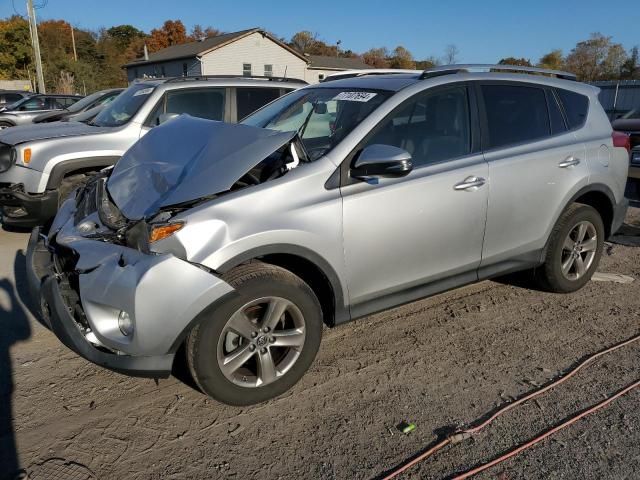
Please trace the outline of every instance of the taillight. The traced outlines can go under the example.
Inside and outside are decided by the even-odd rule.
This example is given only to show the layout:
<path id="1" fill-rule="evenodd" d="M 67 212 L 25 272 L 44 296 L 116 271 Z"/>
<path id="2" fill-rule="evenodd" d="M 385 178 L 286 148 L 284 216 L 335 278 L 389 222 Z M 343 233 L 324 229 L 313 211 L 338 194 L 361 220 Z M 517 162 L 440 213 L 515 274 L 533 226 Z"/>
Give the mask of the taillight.
<path id="1" fill-rule="evenodd" d="M 626 149 L 630 156 L 631 150 L 631 145 L 630 136 L 624 132 L 612 131 L 613 147 L 622 147 Z"/>

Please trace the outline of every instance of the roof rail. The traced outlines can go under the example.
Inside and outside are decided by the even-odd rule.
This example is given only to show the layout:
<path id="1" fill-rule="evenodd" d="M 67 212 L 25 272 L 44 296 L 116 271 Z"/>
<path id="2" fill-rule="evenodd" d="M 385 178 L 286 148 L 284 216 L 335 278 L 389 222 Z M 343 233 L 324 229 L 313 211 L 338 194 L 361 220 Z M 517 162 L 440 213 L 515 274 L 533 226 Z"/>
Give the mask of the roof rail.
<path id="1" fill-rule="evenodd" d="M 293 78 L 269 76 L 241 75 L 196 75 L 194 76 L 170 77 L 166 79 L 165 83 L 172 83 L 203 80 L 224 79 L 254 79 L 277 82 L 286 82 L 308 84 L 305 80 Z"/>
<path id="2" fill-rule="evenodd" d="M 415 74 L 420 73 L 420 70 L 394 69 L 359 69 L 355 70 L 350 70 L 339 72 L 329 75 L 321 81 L 324 82 L 343 79 L 363 76 L 372 75 L 401 74 Z"/>
<path id="3" fill-rule="evenodd" d="M 562 79 L 571 80 L 575 81 L 577 78 L 575 74 L 569 72 L 533 67 L 510 65 L 474 64 L 454 64 L 434 67 L 424 70 L 420 78 L 425 79 L 432 78 L 443 75 L 467 72 L 474 70 L 482 70 L 492 72 L 502 71 L 503 72 L 516 72 L 529 73 L 553 76 Z"/>

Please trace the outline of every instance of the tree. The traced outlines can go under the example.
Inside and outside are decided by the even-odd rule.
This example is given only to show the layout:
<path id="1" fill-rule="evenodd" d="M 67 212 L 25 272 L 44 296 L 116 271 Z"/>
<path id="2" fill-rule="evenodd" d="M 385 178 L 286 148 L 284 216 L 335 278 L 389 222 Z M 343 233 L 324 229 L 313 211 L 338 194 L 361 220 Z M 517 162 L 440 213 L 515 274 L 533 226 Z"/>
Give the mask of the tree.
<path id="1" fill-rule="evenodd" d="M 415 62 L 412 55 L 405 47 L 401 46 L 397 46 L 394 50 L 392 56 L 388 60 L 390 68 L 407 69 L 415 69 Z"/>
<path id="2" fill-rule="evenodd" d="M 589 39 L 578 43 L 566 58 L 566 65 L 569 70 L 576 74 L 581 81 L 586 81 L 603 80 L 615 78 L 619 78 L 621 65 L 626 61 L 626 53 L 623 55 L 624 50 L 620 44 L 613 44 L 611 37 L 607 37 L 599 33 L 592 33 Z"/>
<path id="3" fill-rule="evenodd" d="M 565 63 L 562 50 L 556 49 L 542 56 L 539 61 L 537 66 L 541 68 L 551 69 L 556 70 L 561 70 L 565 69 Z"/>
<path id="4" fill-rule="evenodd" d="M 385 46 L 380 48 L 373 48 L 369 50 L 362 55 L 363 61 L 367 64 L 375 68 L 389 68 L 389 63 L 388 59 L 389 55 L 388 51 Z"/>
<path id="5" fill-rule="evenodd" d="M 222 33 L 221 31 L 210 26 L 208 26 L 205 28 L 198 24 L 193 26 L 190 36 L 189 34 L 189 39 L 192 41 L 199 41 L 204 39 L 221 35 Z"/>
<path id="6" fill-rule="evenodd" d="M 532 67 L 532 65 L 529 59 L 521 58 L 509 57 L 501 59 L 498 63 L 500 65 L 506 65 L 521 66 Z"/>
<path id="7" fill-rule="evenodd" d="M 16 15 L 0 21 L 0 78 L 5 79 L 25 79 L 29 78 L 29 72 L 33 70 L 31 63 L 32 61 L 32 53 L 28 23 L 21 17 Z"/>
<path id="8" fill-rule="evenodd" d="M 425 70 L 440 65 L 440 60 L 433 56 L 432 56 L 420 61 L 416 61 L 416 69 L 421 70 Z"/>
<path id="9" fill-rule="evenodd" d="M 445 47 L 445 52 L 443 58 L 443 63 L 448 65 L 455 64 L 457 60 L 458 54 L 459 56 L 459 51 L 458 47 L 454 44 L 450 44 Z"/>
<path id="10" fill-rule="evenodd" d="M 148 48 L 151 53 L 171 46 L 186 43 L 189 41 L 184 24 L 179 20 L 166 20 L 161 28 L 151 30 L 150 36 L 147 43 Z"/>
<path id="11" fill-rule="evenodd" d="M 621 71 L 621 79 L 640 79 L 640 70 L 639 49 L 637 45 L 630 50 L 630 53 L 627 59 L 622 66 Z"/>
<path id="12" fill-rule="evenodd" d="M 308 53 L 317 41 L 317 35 L 309 31 L 301 31 L 294 34 L 291 39 L 289 43 L 291 47 L 297 50 L 302 53 Z"/>
<path id="13" fill-rule="evenodd" d="M 106 30 L 105 34 L 112 38 L 117 46 L 124 51 L 131 45 L 131 43 L 137 39 L 146 37 L 145 33 L 131 25 L 125 24 L 123 25 L 114 26 Z"/>

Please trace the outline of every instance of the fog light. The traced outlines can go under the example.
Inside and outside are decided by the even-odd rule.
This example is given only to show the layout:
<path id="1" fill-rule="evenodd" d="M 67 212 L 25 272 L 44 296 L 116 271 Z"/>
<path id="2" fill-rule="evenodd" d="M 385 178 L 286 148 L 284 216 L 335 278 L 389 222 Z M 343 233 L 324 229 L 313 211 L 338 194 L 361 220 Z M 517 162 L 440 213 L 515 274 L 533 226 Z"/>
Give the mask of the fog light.
<path id="1" fill-rule="evenodd" d="M 120 330 L 124 336 L 129 336 L 133 334 L 134 330 L 134 326 L 130 316 L 126 311 L 120 311 L 118 318 L 118 325 Z"/>

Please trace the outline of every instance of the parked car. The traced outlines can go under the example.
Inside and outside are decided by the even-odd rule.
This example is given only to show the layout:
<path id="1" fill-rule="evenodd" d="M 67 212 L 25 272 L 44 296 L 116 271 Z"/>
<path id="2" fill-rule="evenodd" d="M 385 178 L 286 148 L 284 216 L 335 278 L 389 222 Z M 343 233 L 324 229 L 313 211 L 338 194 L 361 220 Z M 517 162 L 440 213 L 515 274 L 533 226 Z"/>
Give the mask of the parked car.
<path id="1" fill-rule="evenodd" d="M 0 130 L 19 125 L 31 124 L 34 118 L 46 112 L 54 110 L 62 110 L 69 107 L 82 98 L 81 96 L 56 95 L 32 95 L 7 106 L 0 112 Z"/>
<path id="2" fill-rule="evenodd" d="M 631 156 L 630 160 L 629 177 L 635 184 L 635 190 L 638 190 L 637 185 L 640 181 L 640 155 L 637 154 L 640 149 L 640 108 L 636 108 L 628 112 L 616 120 L 612 122 L 613 129 L 628 136 L 628 148 L 634 152 Z"/>
<path id="3" fill-rule="evenodd" d="M 597 99 L 597 88 L 573 81 L 569 73 L 532 69 L 558 78 L 512 73 L 521 67 L 491 66 L 488 72 L 474 72 L 471 66 L 447 66 L 415 74 L 364 75 L 307 86 L 273 102 L 235 125 L 182 116 L 151 131 L 131 148 L 112 170 L 102 172 L 63 204 L 50 229 L 33 229 L 27 254 L 29 284 L 46 321 L 64 344 L 93 363 L 131 375 L 168 376 L 178 349 L 183 346 L 190 371 L 203 392 L 233 406 L 252 404 L 280 395 L 297 382 L 312 363 L 320 344 L 324 324 L 331 326 L 450 289 L 514 271 L 535 269 L 535 280 L 552 292 L 573 292 L 586 284 L 598 266 L 604 240 L 621 226 L 628 205 L 623 195 L 628 165 L 627 151 L 614 143 L 611 126 Z"/>
<path id="4" fill-rule="evenodd" d="M 94 173 L 113 164 L 142 136 L 158 125 L 182 113 L 213 120 L 235 122 L 274 99 L 306 84 L 302 80 L 273 78 L 223 77 L 183 77 L 171 79 L 146 80 L 131 86 L 88 122 L 61 122 L 8 129 L 0 133 L 0 210 L 4 225 L 15 227 L 30 227 L 47 223 L 52 219 L 62 199 Z"/>
<path id="5" fill-rule="evenodd" d="M 37 116 L 33 119 L 33 123 L 42 123 L 53 122 L 63 120 L 72 120 L 80 114 L 97 106 L 110 103 L 125 89 L 118 88 L 99 91 L 85 97 L 72 105 L 61 110 L 57 110 L 41 114 Z"/>
<path id="6" fill-rule="evenodd" d="M 0 109 L 17 102 L 22 99 L 35 95 L 31 92 L 19 90 L 0 90 Z"/>

